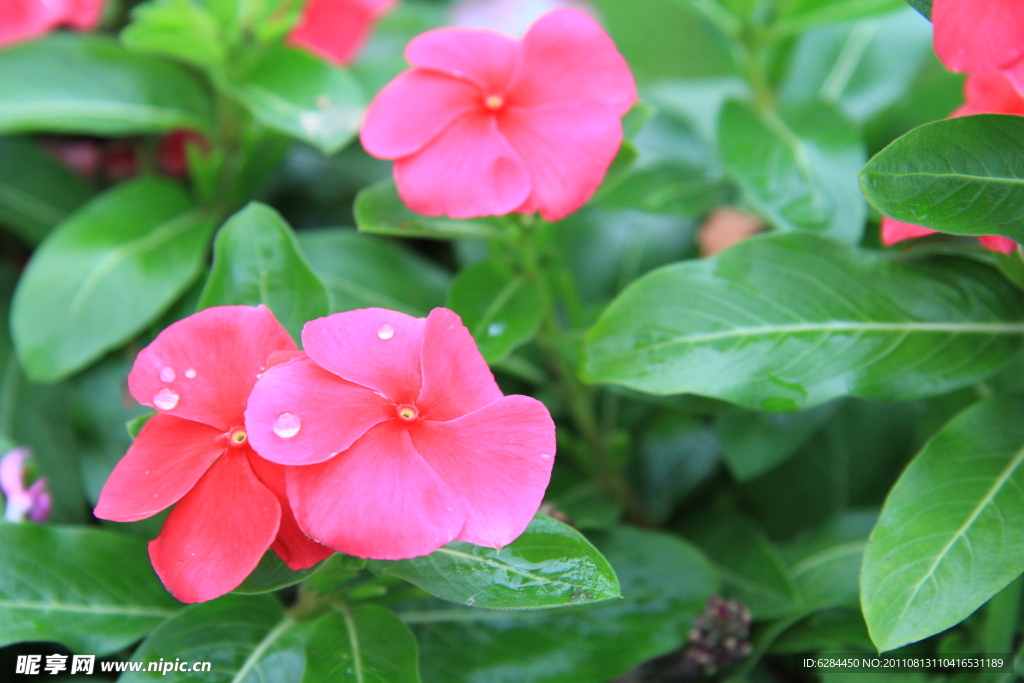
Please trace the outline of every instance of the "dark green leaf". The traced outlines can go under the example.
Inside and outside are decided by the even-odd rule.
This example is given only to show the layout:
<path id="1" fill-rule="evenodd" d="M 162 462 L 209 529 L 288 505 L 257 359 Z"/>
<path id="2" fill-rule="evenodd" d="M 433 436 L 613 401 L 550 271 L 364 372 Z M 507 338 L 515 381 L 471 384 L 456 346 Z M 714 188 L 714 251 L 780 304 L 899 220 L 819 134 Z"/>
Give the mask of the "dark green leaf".
<path id="1" fill-rule="evenodd" d="M 545 515 L 538 515 L 519 538 L 499 550 L 456 541 L 425 557 L 389 562 L 371 561 L 368 566 L 373 573 L 400 577 L 442 599 L 478 607 L 513 610 L 527 610 L 585 604 L 619 597 L 619 583 L 611 567 L 601 554 L 577 531 Z"/>
<path id="2" fill-rule="evenodd" d="M 788 630 L 772 644 L 770 653 L 794 654 L 812 652 L 849 652 L 849 648 L 871 654 L 874 650 L 862 615 L 859 610 L 834 609 L 818 612 Z"/>
<path id="3" fill-rule="evenodd" d="M 779 18 L 772 28 L 778 35 L 793 35 L 801 33 L 815 26 L 872 17 L 897 11 L 904 6 L 901 0 L 784 0 L 779 11 Z"/>
<path id="4" fill-rule="evenodd" d="M 0 51 L 0 132 L 57 132 L 110 135 L 166 131 L 181 128 L 205 130 L 209 127 L 211 108 L 206 94 L 197 80 L 174 65 L 130 52 L 108 37 L 59 33 L 40 41 L 26 43 Z"/>
<path id="5" fill-rule="evenodd" d="M 167 56 L 204 68 L 214 67 L 222 63 L 225 56 L 225 48 L 221 42 L 220 29 L 215 18 L 203 4 L 194 0 L 152 0 L 135 6 L 132 12 L 132 21 L 120 34 L 121 41 L 129 49 L 136 52 Z"/>
<path id="6" fill-rule="evenodd" d="M 490 363 L 500 361 L 517 347 L 530 341 L 536 333 L 544 313 L 544 305 L 539 287 L 522 276 L 512 273 L 501 263 L 494 261 L 484 261 L 464 269 L 455 280 L 449 292 L 447 306 L 459 314 L 476 341 L 483 356 Z"/>
<path id="7" fill-rule="evenodd" d="M 186 289 L 202 268 L 211 223 L 207 216 L 193 208 L 183 189 L 164 180 L 140 179 L 117 187 L 92 201 L 53 231 L 34 254 L 15 292 L 11 321 L 15 345 L 27 375 L 35 381 L 52 381 L 68 376 L 129 339 L 154 320 Z"/>
<path id="8" fill-rule="evenodd" d="M 643 662 L 679 648 L 685 642 L 695 618 L 717 586 L 712 567 L 698 551 L 675 536 L 620 527 L 611 533 L 595 535 L 595 542 L 613 564 L 622 581 L 624 599 L 601 604 L 552 611 L 508 613 L 452 607 L 400 615 L 407 623 L 418 624 L 424 682 L 436 683 L 606 683 Z"/>
<path id="9" fill-rule="evenodd" d="M 199 302 L 198 309 L 227 305 L 266 305 L 294 338 L 298 339 L 304 324 L 310 320 L 328 315 L 330 311 L 329 296 L 326 286 L 305 259 L 292 230 L 276 210 L 254 201 L 230 218 L 219 231 L 215 242 L 213 267 Z"/>
<path id="10" fill-rule="evenodd" d="M 862 190 L 869 201 L 884 214 L 902 221 L 956 234 L 969 235 L 1001 235 L 1024 242 L 1024 117 L 987 114 L 955 118 L 924 125 L 899 138 L 871 160 L 860 174 Z"/>
<path id="11" fill-rule="evenodd" d="M 314 146 L 325 154 L 334 154 L 350 142 L 358 132 L 366 102 L 359 85 L 347 71 L 329 64 L 304 51 L 277 46 L 251 66 L 243 76 L 232 82 L 232 91 L 235 97 L 251 111 L 255 118 L 273 129 Z"/>
<path id="12" fill-rule="evenodd" d="M 1021 396 L 998 396 L 970 408 L 946 426 L 913 461 L 889 495 L 864 558 L 861 599 L 872 639 L 882 652 L 937 634 L 965 618 L 1024 571 L 1024 424 L 1019 418 L 1024 406 Z"/>
<path id="13" fill-rule="evenodd" d="M 326 284 L 331 295 L 333 313 L 371 307 L 378 307 L 401 311 L 417 317 L 424 317 L 435 307 L 443 306 L 451 278 L 447 271 L 430 261 L 398 244 L 348 229 L 329 229 L 298 232 L 298 240 L 303 252 L 314 269 Z"/>
<path id="14" fill-rule="evenodd" d="M 306 644 L 307 664 L 303 683 L 337 682 L 342 683 L 419 683 L 418 650 L 416 641 L 411 631 L 391 611 L 375 605 L 364 604 L 353 607 L 344 606 L 340 613 L 328 614 L 317 621 Z"/>
<path id="15" fill-rule="evenodd" d="M 818 610 L 835 607 L 859 608 L 859 585 L 860 569 L 869 533 L 877 518 L 877 513 L 873 510 L 847 513 L 826 523 L 811 533 L 787 544 L 782 549 L 791 566 L 791 574 L 798 588 L 802 605 L 805 610 Z"/>
<path id="16" fill-rule="evenodd" d="M 612 303 L 586 337 L 584 371 L 589 380 L 614 383 L 655 394 L 692 393 L 727 400 L 754 410 L 787 411 L 808 408 L 846 394 L 892 401 L 943 393 L 985 377 L 1009 362 L 1020 349 L 1024 327 L 1024 306 L 1014 288 L 986 266 L 964 259 L 950 258 L 904 262 L 808 234 L 776 234 L 752 238 L 710 259 L 667 266 L 636 281 Z"/>
<path id="17" fill-rule="evenodd" d="M 5 137 L 0 139 L 0 223 L 10 228 L 31 244 L 36 244 L 43 239 L 49 230 L 64 220 L 91 196 L 90 189 L 68 169 L 47 154 L 35 143 L 27 139 Z"/>
<path id="18" fill-rule="evenodd" d="M 231 592 L 236 594 L 247 595 L 254 595 L 273 592 L 297 584 L 313 574 L 320 568 L 320 563 L 304 570 L 293 571 L 281 560 L 273 550 L 267 550 L 257 566 L 241 585 Z"/>
<path id="19" fill-rule="evenodd" d="M 781 108 L 778 112 L 759 113 L 750 105 L 731 100 L 723 108 L 719 125 L 719 148 L 729 173 L 742 189 L 747 200 L 763 217 L 780 230 L 807 230 L 828 234 L 854 244 L 859 242 L 863 232 L 867 208 L 857 186 L 855 175 L 865 162 L 866 154 L 858 129 L 833 106 L 818 102 L 810 102 Z"/>
<path id="20" fill-rule="evenodd" d="M 129 437 L 133 440 L 135 439 L 148 420 L 156 414 L 155 412 L 150 412 L 150 413 L 137 416 L 124 424 Z"/>
<path id="21" fill-rule="evenodd" d="M 357 196 L 354 209 L 357 224 L 361 232 L 410 238 L 449 239 L 468 237 L 501 237 L 505 231 L 499 218 L 478 218 L 466 220 L 455 220 L 442 217 L 430 217 L 417 214 L 409 210 L 399 197 L 394 183 L 389 179 L 364 188 Z"/>
<path id="22" fill-rule="evenodd" d="M 0 523 L 0 646 L 21 641 L 47 641 L 60 643 L 75 651 L 103 655 L 117 651 L 133 643 L 174 614 L 180 606 L 163 588 L 150 566 L 144 543 L 114 533 L 93 529 Z"/>
<path id="23" fill-rule="evenodd" d="M 641 498 L 652 520 L 659 523 L 665 522 L 677 504 L 704 482 L 716 471 L 720 461 L 720 450 L 718 440 L 709 424 L 689 414 L 663 411 L 640 431 L 635 461 L 643 494 Z"/>
<path id="24" fill-rule="evenodd" d="M 735 412 L 722 415 L 717 425 L 726 462 L 737 481 L 745 481 L 756 478 L 778 466 L 804 445 L 831 417 L 837 404 L 827 404 L 807 411 L 778 414 Z"/>
<path id="25" fill-rule="evenodd" d="M 930 19 L 932 8 L 932 0 L 906 0 L 908 4 L 913 7 L 924 16 Z"/>

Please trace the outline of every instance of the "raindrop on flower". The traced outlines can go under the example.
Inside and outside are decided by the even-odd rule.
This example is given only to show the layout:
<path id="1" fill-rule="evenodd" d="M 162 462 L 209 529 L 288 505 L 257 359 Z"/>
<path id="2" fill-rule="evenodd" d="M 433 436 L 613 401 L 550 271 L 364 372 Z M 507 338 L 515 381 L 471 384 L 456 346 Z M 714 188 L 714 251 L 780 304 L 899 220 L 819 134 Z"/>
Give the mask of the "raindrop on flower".
<path id="1" fill-rule="evenodd" d="M 299 433 L 301 426 L 301 421 L 299 417 L 287 412 L 283 412 L 275 420 L 272 427 L 275 434 L 282 438 L 291 438 Z"/>
<path id="2" fill-rule="evenodd" d="M 393 327 L 388 324 L 383 324 L 379 329 L 377 334 L 380 339 L 384 340 L 388 340 L 394 337 L 395 331 Z"/>
<path id="3" fill-rule="evenodd" d="M 506 324 L 502 322 L 494 322 L 489 325 L 487 329 L 487 334 L 491 337 L 495 337 L 503 334 L 506 329 Z"/>
<path id="4" fill-rule="evenodd" d="M 161 410 L 172 410 L 177 406 L 180 397 L 177 393 L 170 389 L 165 387 L 158 391 L 153 398 L 153 403 L 155 407 Z"/>
<path id="5" fill-rule="evenodd" d="M 197 374 L 195 369 L 190 368 L 185 371 L 185 377 L 189 379 L 193 379 L 195 378 Z"/>
<path id="6" fill-rule="evenodd" d="M 173 382 L 176 378 L 176 373 L 174 369 L 170 367 L 165 367 L 160 370 L 159 376 L 161 381 L 168 383 Z"/>

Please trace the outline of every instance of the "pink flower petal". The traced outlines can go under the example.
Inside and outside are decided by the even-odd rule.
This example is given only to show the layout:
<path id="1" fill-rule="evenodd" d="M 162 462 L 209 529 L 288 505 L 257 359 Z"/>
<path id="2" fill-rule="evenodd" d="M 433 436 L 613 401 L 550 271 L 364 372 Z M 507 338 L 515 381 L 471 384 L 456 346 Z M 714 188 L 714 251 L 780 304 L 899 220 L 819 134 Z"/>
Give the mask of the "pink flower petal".
<path id="1" fill-rule="evenodd" d="M 952 117 L 988 113 L 1024 115 L 1024 99 L 1018 91 L 1008 74 L 1001 72 L 984 72 L 970 75 L 965 84 L 966 104 L 955 112 Z"/>
<path id="2" fill-rule="evenodd" d="M 513 38 L 493 30 L 447 27 L 426 32 L 411 41 L 406 50 L 406 59 L 415 66 L 469 81 L 479 88 L 484 98 L 490 95 L 505 95 L 518 69 L 520 57 L 520 43 Z"/>
<path id="3" fill-rule="evenodd" d="M 94 31 L 99 25 L 103 14 L 104 0 L 67 0 L 67 8 L 64 20 L 71 28 L 80 31 Z"/>
<path id="4" fill-rule="evenodd" d="M 449 422 L 424 421 L 416 424 L 410 432 L 415 449 L 466 507 L 466 522 L 457 539 L 499 549 L 519 536 L 538 510 L 550 478 L 556 448 L 554 424 L 548 411 L 539 401 L 523 396 L 508 396 L 478 411 Z"/>
<path id="5" fill-rule="evenodd" d="M 985 247 L 991 250 L 1001 252 L 1005 254 L 1012 254 L 1018 248 L 1018 242 L 1005 237 L 996 235 L 984 236 L 979 238 L 980 243 Z"/>
<path id="6" fill-rule="evenodd" d="M 903 240 L 934 234 L 936 231 L 922 226 L 906 223 L 887 217 L 883 217 L 881 225 L 881 240 L 884 246 L 891 246 Z"/>
<path id="7" fill-rule="evenodd" d="M 417 69 L 404 72 L 382 89 L 372 102 L 365 115 L 360 140 L 368 153 L 381 159 L 396 159 L 413 154 L 431 142 L 461 116 L 482 107 L 481 94 L 475 86 L 448 76 Z"/>
<path id="8" fill-rule="evenodd" d="M 265 370 L 268 358 L 274 351 L 295 349 L 294 342 L 267 307 L 228 306 L 206 309 L 173 324 L 160 333 L 154 341 L 139 353 L 128 379 L 131 394 L 139 402 L 165 413 L 217 427 L 223 432 L 242 425 L 246 402 L 258 375 Z"/>
<path id="9" fill-rule="evenodd" d="M 189 492 L 223 453 L 227 447 L 220 430 L 201 423 L 166 415 L 156 415 L 147 422 L 125 455 L 116 466 L 102 489 L 94 514 L 98 518 L 121 522 L 130 522 L 148 518 L 175 503 Z"/>
<path id="10" fill-rule="evenodd" d="M 0 46 L 7 45 L 39 37 L 54 29 L 60 22 L 65 9 L 63 1 L 49 2 L 45 0 L 0 0 Z"/>
<path id="11" fill-rule="evenodd" d="M 232 591 L 252 572 L 277 535 L 281 511 L 277 499 L 253 474 L 243 449 L 233 449 L 215 463 L 192 490 L 177 505 L 168 517 L 159 536 L 149 544 L 149 553 L 154 568 L 168 590 L 180 601 L 190 603 L 210 600 Z"/>
<path id="12" fill-rule="evenodd" d="M 359 557 L 386 560 L 404 559 L 428 554 L 452 540 L 462 528 L 465 517 L 461 502 L 414 450 L 405 427 L 394 420 L 375 427 L 344 453 L 324 463 L 307 467 L 289 468 L 287 484 L 289 499 L 301 527 L 312 537 L 335 550 Z"/>
<path id="13" fill-rule="evenodd" d="M 427 319 L 422 350 L 423 387 L 416 402 L 422 420 L 447 421 L 477 410 L 504 397 L 480 352 L 474 339 L 457 314 L 447 309 L 433 309 Z"/>
<path id="14" fill-rule="evenodd" d="M 621 120 L 615 110 L 605 106 L 582 101 L 568 101 L 527 108 L 512 105 L 499 119 L 500 129 L 525 163 L 533 180 L 533 192 L 524 210 L 539 210 L 545 220 L 558 221 L 582 207 L 593 195 L 601 184 L 622 143 L 623 134 Z"/>
<path id="15" fill-rule="evenodd" d="M 303 328 L 302 341 L 308 355 L 316 364 L 344 379 L 379 392 L 397 404 L 411 403 L 419 393 L 421 384 L 420 354 L 425 321 L 399 312 L 377 308 L 369 308 L 335 314 L 308 322 Z"/>
<path id="16" fill-rule="evenodd" d="M 343 451 L 375 425 L 396 416 L 395 406 L 371 389 L 346 381 L 317 365 L 312 359 L 304 357 L 268 370 L 255 386 L 246 410 L 245 421 L 249 442 L 258 454 L 270 461 L 286 465 L 307 465 L 322 462 Z"/>
<path id="17" fill-rule="evenodd" d="M 281 509 L 281 518 L 277 536 L 271 547 L 281 560 L 285 562 L 289 568 L 295 571 L 309 568 L 332 554 L 332 550 L 310 539 L 299 527 L 295 519 L 286 495 L 286 468 L 282 466 L 263 459 L 250 449 L 248 453 L 249 464 L 257 478 L 277 499 Z"/>
<path id="18" fill-rule="evenodd" d="M 1024 17 L 1019 0 L 934 0 L 932 16 L 936 52 L 945 65 L 953 71 L 970 72 L 997 70 L 1007 67 L 1024 57 Z"/>
<path id="19" fill-rule="evenodd" d="M 286 40 L 289 44 L 306 49 L 326 60 L 338 64 L 347 64 L 355 58 L 369 35 L 374 21 L 389 10 L 398 0 L 311 0 L 305 7 L 300 22 Z"/>
<path id="20" fill-rule="evenodd" d="M 636 86 L 630 68 L 610 37 L 592 17 L 581 11 L 573 9 L 561 9 L 546 14 L 534 24 L 524 38 L 522 64 L 516 81 L 510 94 L 510 103 L 522 106 L 540 105 L 569 100 L 579 100 L 602 104 L 621 117 L 637 102 Z"/>
<path id="21" fill-rule="evenodd" d="M 494 116 L 483 114 L 468 114 L 459 119 L 429 145 L 413 156 L 395 161 L 394 174 L 399 194 L 408 207 L 415 212 L 432 216 L 444 215 L 456 219 L 509 214 L 525 202 L 532 189 L 531 179 L 521 158 L 499 131 Z"/>

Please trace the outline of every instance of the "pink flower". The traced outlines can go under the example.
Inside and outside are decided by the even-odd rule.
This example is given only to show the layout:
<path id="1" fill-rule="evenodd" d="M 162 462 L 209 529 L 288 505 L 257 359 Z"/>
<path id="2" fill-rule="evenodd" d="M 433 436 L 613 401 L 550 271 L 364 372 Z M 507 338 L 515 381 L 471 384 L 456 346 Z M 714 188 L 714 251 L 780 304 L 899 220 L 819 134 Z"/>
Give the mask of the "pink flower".
<path id="1" fill-rule="evenodd" d="M 394 175 L 400 196 L 410 209 L 426 215 L 446 215 L 453 218 L 540 212 L 546 220 L 560 220 L 587 202 L 601 183 L 623 140 L 621 118 L 638 99 L 630 69 L 610 38 L 593 18 L 579 10 L 561 9 L 547 14 L 536 22 L 522 40 L 484 29 L 445 28 L 428 32 L 411 41 L 405 56 L 412 65 L 381 91 L 367 111 L 361 137 L 365 150 L 379 158 L 395 160 Z"/>
<path id="2" fill-rule="evenodd" d="M 949 69 L 960 72 L 974 72 L 1004 70 L 1018 66 L 1024 56 L 1024 13 L 1019 0 L 934 0 L 932 12 L 936 53 Z"/>
<path id="3" fill-rule="evenodd" d="M 1024 98 L 1017 91 L 1007 74 L 999 72 L 977 73 L 969 77 L 965 85 L 966 103 L 954 112 L 951 117 L 988 113 L 1024 115 Z M 886 246 L 891 246 L 901 241 L 935 233 L 936 231 L 925 227 L 901 222 L 884 216 L 881 227 L 882 243 Z M 991 250 L 1009 254 L 1017 248 L 1017 243 L 1011 239 L 996 235 L 979 237 L 982 245 Z"/>
<path id="4" fill-rule="evenodd" d="M 305 7 L 299 23 L 289 36 L 288 43 L 307 50 L 333 63 L 346 64 L 353 61 L 366 40 L 374 23 L 394 6 L 398 0 L 310 0 Z"/>
<path id="5" fill-rule="evenodd" d="M 5 496 L 4 517 L 9 522 L 20 522 L 29 521 L 39 523 L 45 521 L 51 509 L 52 500 L 47 488 L 46 478 L 39 478 L 26 488 L 26 463 L 32 452 L 26 447 L 21 447 L 7 452 L 0 460 L 0 488 Z"/>
<path id="6" fill-rule="evenodd" d="M 272 368 L 257 382 L 246 411 L 246 426 L 254 447 L 265 457 L 288 467 L 287 490 L 300 527 L 319 542 L 347 554 L 376 559 L 401 559 L 428 554 L 454 539 L 500 548 L 520 535 L 540 506 L 550 476 L 555 450 L 555 428 L 544 405 L 526 396 L 503 396 L 475 343 L 455 312 L 437 308 L 424 320 L 397 312 L 373 308 L 337 314 L 306 323 L 302 338 L 307 355 Z"/>
<path id="7" fill-rule="evenodd" d="M 596 16 L 596 10 L 582 0 L 461 0 L 452 7 L 451 14 L 452 22 L 455 26 L 488 28 L 516 35 L 525 32 L 536 19 L 547 12 L 561 8 L 574 8 Z"/>
<path id="8" fill-rule="evenodd" d="M 176 503 L 157 538 L 149 543 L 150 558 L 158 575 L 173 595 L 184 603 L 211 600 L 236 588 L 256 566 L 269 547 L 294 570 L 310 567 L 331 552 L 307 539 L 295 523 L 285 496 L 285 468 L 258 457 L 246 437 L 243 415 L 251 388 L 268 365 L 297 354 L 292 340 L 267 307 L 228 306 L 206 309 L 168 327 L 138 355 L 128 379 L 130 393 L 138 401 L 159 411 L 146 424 L 105 485 L 94 514 L 101 519 L 126 522 L 147 518 Z"/>
<path id="9" fill-rule="evenodd" d="M 104 0 L 0 0 L 0 46 L 11 44 L 40 37 L 59 27 L 65 25 L 80 31 L 94 30 L 99 24 L 102 14 Z"/>

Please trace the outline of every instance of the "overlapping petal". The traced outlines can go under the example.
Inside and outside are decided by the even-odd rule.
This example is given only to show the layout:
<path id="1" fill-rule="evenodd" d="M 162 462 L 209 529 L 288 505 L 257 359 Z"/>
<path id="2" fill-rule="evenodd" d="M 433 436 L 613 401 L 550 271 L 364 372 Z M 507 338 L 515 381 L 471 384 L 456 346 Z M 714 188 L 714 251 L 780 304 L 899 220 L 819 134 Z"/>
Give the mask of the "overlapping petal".
<path id="1" fill-rule="evenodd" d="M 321 464 L 289 469 L 287 482 L 288 496 L 299 524 L 312 538 L 338 551 L 361 557 L 385 560 L 404 559 L 428 554 L 452 540 L 462 529 L 465 518 L 462 502 L 424 461 L 412 446 L 406 427 L 393 420 L 376 426 L 344 453 Z"/>
<path id="2" fill-rule="evenodd" d="M 556 448 L 554 424 L 546 408 L 537 400 L 524 396 L 507 396 L 477 411 L 448 422 L 421 421 L 409 432 L 417 452 L 463 504 L 466 512 L 466 523 L 456 538 L 472 543 L 499 548 L 511 542 L 522 533 L 538 509 L 550 478 Z"/>
<path id="3" fill-rule="evenodd" d="M 63 16 L 64 0 L 0 0 L 0 46 L 6 45 L 42 36 L 57 26 Z"/>
<path id="4" fill-rule="evenodd" d="M 954 112 L 952 116 L 962 116 L 987 113 L 996 113 L 1018 115 L 1024 115 L 1024 98 L 1017 89 L 1008 74 L 1003 72 L 984 72 L 970 75 L 965 84 L 966 103 L 960 108 Z"/>
<path id="5" fill-rule="evenodd" d="M 566 101 L 551 104 L 528 107 L 511 107 L 499 120 L 500 129 L 527 165 L 533 182 L 532 191 L 527 206 L 530 211 L 539 210 L 545 220 L 558 221 L 582 207 L 593 195 L 601 184 L 622 143 L 623 131 L 619 114 L 607 106 L 581 101 Z"/>
<path id="6" fill-rule="evenodd" d="M 492 94 L 505 95 L 519 68 L 520 48 L 518 41 L 499 32 L 493 30 L 448 27 L 425 32 L 411 41 L 406 50 L 406 58 L 414 66 L 434 71 L 473 83 L 484 97 Z"/>
<path id="7" fill-rule="evenodd" d="M 368 37 L 374 21 L 389 10 L 398 0 L 311 0 L 305 7 L 299 24 L 288 37 L 288 43 L 308 50 L 326 60 L 339 64 L 347 64 L 355 58 Z"/>
<path id="8" fill-rule="evenodd" d="M 1019 0 L 935 0 L 932 8 L 935 48 L 937 54 L 947 67 L 954 71 L 973 72 L 996 70 L 1008 67 L 1024 57 L 1024 17 Z"/>
<path id="9" fill-rule="evenodd" d="M 66 0 L 67 8 L 64 21 L 73 29 L 81 31 L 93 31 L 98 27 L 103 14 L 104 0 Z"/>
<path id="10" fill-rule="evenodd" d="M 190 603 L 211 600 L 233 590 L 251 573 L 277 536 L 281 513 L 279 501 L 253 474 L 243 449 L 232 449 L 213 465 L 188 494 L 180 500 L 167 519 L 159 536 L 149 544 L 150 558 L 157 573 L 170 592 L 180 601 Z"/>
<path id="11" fill-rule="evenodd" d="M 422 388 L 416 402 L 422 420 L 447 421 L 474 411 L 501 399 L 503 395 L 496 382 L 490 369 L 480 354 L 474 339 L 457 314 L 447 309 L 438 308 L 432 311 L 427 319 L 422 347 L 422 365 L 423 379 Z"/>
<path id="12" fill-rule="evenodd" d="M 592 16 L 576 9 L 561 9 L 546 14 L 533 25 L 522 40 L 522 61 L 517 78 L 510 93 L 510 102 L 519 106 L 532 106 L 564 101 L 583 101 L 601 103 L 618 115 L 624 115 L 637 101 L 636 85 L 629 66 L 611 39 Z"/>
<path id="13" fill-rule="evenodd" d="M 881 225 L 881 239 L 884 246 L 891 246 L 904 240 L 933 234 L 937 231 L 921 226 L 903 222 L 887 217 L 883 217 Z"/>
<path id="14" fill-rule="evenodd" d="M 125 455 L 116 466 L 104 486 L 94 513 L 98 518 L 121 522 L 130 522 L 147 518 L 165 509 L 179 500 L 191 490 L 227 448 L 220 430 L 201 423 L 166 415 L 156 415 L 147 422 Z"/>
<path id="15" fill-rule="evenodd" d="M 522 159 L 500 132 L 493 117 L 483 113 L 465 115 L 455 122 L 434 141 L 416 154 L 395 162 L 394 174 L 400 196 L 409 208 L 421 214 L 436 216 L 444 215 L 457 219 L 510 213 L 523 204 L 529 196 L 532 189 L 531 179 Z"/>
<path id="16" fill-rule="evenodd" d="M 305 325 L 302 334 L 302 342 L 308 356 L 318 365 L 344 379 L 379 392 L 396 403 L 411 403 L 419 393 L 421 384 L 420 356 L 425 320 L 415 318 L 400 312 L 377 308 L 368 308 L 333 315 L 311 321 Z"/>
<path id="17" fill-rule="evenodd" d="M 246 402 L 258 375 L 265 370 L 268 358 L 275 351 L 295 349 L 294 342 L 267 307 L 226 306 L 206 309 L 168 327 L 148 346 L 139 353 L 128 379 L 131 394 L 140 403 L 171 415 L 204 423 L 225 431 L 241 424 Z"/>
<path id="18" fill-rule="evenodd" d="M 273 462 L 285 465 L 309 465 L 327 460 L 347 448 L 376 424 L 396 416 L 394 405 L 373 390 L 345 380 L 319 366 L 307 356 L 268 370 L 254 388 L 245 415 L 245 421 L 249 442 L 261 456 Z"/>
<path id="19" fill-rule="evenodd" d="M 360 137 L 365 150 L 378 158 L 396 159 L 416 153 L 432 141 L 462 116 L 480 107 L 481 94 L 474 85 L 439 74 L 413 69 L 402 73 L 380 91 L 367 111 Z"/>
<path id="20" fill-rule="evenodd" d="M 1000 252 L 1006 254 L 1012 254 L 1018 247 L 1018 243 L 1011 239 L 997 235 L 979 236 L 979 242 L 985 247 L 991 250 Z"/>

